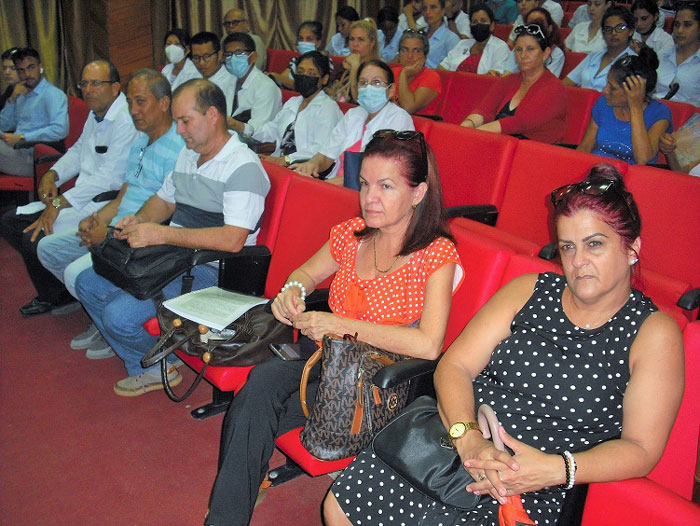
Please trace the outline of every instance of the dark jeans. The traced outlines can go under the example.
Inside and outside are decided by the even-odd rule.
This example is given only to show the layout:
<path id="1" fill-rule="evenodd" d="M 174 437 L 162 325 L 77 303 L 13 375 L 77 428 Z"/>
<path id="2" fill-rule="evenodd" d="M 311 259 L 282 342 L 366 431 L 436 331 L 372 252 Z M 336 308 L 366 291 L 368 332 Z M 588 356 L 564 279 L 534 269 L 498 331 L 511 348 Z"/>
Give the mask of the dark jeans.
<path id="1" fill-rule="evenodd" d="M 252 515 L 259 488 L 269 468 L 269 462 L 274 450 L 276 437 L 296 427 L 303 425 L 305 421 L 299 397 L 299 385 L 305 361 L 285 361 L 275 357 L 253 368 L 245 385 L 234 398 L 224 420 L 220 447 L 219 468 L 210 498 L 209 512 L 204 524 L 235 526 L 248 525 Z M 307 394 L 308 406 L 312 405 L 318 386 L 320 367 L 318 363 L 310 373 Z"/>
<path id="2" fill-rule="evenodd" d="M 57 305 L 61 305 L 74 300 L 60 281 L 40 263 L 37 254 L 37 246 L 40 239 L 44 237 L 44 233 L 40 232 L 33 244 L 30 240 L 33 232 L 23 233 L 24 229 L 39 218 L 41 211 L 34 214 L 16 215 L 16 209 L 11 209 L 3 215 L 0 221 L 0 231 L 5 238 L 23 257 L 27 271 L 37 292 L 39 300 Z"/>

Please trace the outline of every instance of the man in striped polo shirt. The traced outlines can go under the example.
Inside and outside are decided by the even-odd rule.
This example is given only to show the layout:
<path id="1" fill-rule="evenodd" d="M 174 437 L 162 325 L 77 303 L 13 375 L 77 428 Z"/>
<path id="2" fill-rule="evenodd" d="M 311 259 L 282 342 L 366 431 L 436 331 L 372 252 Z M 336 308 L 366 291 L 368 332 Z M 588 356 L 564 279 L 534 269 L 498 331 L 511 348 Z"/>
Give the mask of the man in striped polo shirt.
<path id="1" fill-rule="evenodd" d="M 224 94 L 218 86 L 205 79 L 195 79 L 187 82 L 177 88 L 173 96 L 172 113 L 186 148 L 181 151 L 174 168 L 158 192 L 147 201 L 136 214 L 123 217 L 116 226 L 122 230 L 117 234 L 135 248 L 161 244 L 236 252 L 246 245 L 255 244 L 270 182 L 258 157 L 234 135 L 230 135 L 226 127 L 226 103 Z M 157 365 L 145 370 L 141 367 L 140 360 L 156 341 L 143 329 L 142 324 L 156 313 L 153 302 L 137 300 L 88 268 L 76 280 L 76 290 L 78 297 L 106 340 L 124 362 L 129 376 L 114 385 L 115 392 L 122 396 L 137 396 L 163 387 Z M 218 275 L 217 266 L 207 264 L 193 268 L 193 289 L 200 289 L 216 284 Z M 167 298 L 180 294 L 180 280 L 175 280 L 163 289 L 163 295 Z M 176 385 L 183 379 L 172 365 L 168 371 L 170 383 Z M 170 223 L 167 227 L 160 224 L 172 216 Z"/>

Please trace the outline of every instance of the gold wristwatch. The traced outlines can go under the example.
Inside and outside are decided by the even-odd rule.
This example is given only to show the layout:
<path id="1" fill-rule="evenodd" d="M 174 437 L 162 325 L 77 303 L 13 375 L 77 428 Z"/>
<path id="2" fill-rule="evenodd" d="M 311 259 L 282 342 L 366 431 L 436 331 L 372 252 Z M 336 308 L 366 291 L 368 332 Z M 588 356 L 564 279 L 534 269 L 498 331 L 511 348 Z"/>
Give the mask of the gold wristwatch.
<path id="1" fill-rule="evenodd" d="M 475 430 L 481 432 L 480 428 L 476 422 L 455 422 L 449 429 L 449 438 L 453 441 L 462 437 L 468 432 L 466 431 Z"/>
<path id="2" fill-rule="evenodd" d="M 62 201 L 60 197 L 56 197 L 51 201 L 51 205 L 56 209 L 58 210 L 60 209 L 62 205 Z"/>

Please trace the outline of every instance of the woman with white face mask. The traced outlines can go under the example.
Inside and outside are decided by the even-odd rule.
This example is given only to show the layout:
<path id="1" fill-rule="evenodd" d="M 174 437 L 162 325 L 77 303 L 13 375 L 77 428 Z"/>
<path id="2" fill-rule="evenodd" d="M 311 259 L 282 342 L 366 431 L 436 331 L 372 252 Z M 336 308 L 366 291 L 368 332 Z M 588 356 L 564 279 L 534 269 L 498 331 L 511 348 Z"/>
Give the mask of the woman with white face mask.
<path id="1" fill-rule="evenodd" d="M 392 69 L 380 60 L 372 59 L 361 64 L 357 73 L 358 99 L 359 107 L 351 108 L 336 125 L 324 146 L 307 162 L 290 165 L 290 168 L 301 174 L 317 178 L 330 179 L 335 183 L 343 185 L 343 172 L 344 151 L 361 152 L 377 130 L 388 129 L 400 131 L 415 129 L 412 118 L 406 111 L 390 101 L 394 96 L 397 90 Z"/>
<path id="2" fill-rule="evenodd" d="M 190 36 L 185 30 L 178 28 L 174 28 L 167 33 L 165 37 L 165 54 L 169 63 L 163 67 L 162 73 L 170 83 L 173 91 L 181 84 L 189 80 L 202 78 L 199 72 L 192 61 L 187 57 L 190 52 Z"/>

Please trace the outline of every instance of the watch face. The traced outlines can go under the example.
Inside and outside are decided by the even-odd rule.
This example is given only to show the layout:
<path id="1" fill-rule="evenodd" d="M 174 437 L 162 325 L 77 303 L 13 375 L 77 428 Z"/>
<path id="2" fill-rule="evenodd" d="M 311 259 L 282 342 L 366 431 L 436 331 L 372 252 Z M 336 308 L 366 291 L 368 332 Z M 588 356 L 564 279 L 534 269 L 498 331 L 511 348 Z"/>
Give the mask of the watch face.
<path id="1" fill-rule="evenodd" d="M 458 438 L 462 436 L 466 431 L 466 425 L 462 422 L 457 422 L 450 427 L 449 434 L 452 438 Z"/>
<path id="2" fill-rule="evenodd" d="M 52 199 L 52 205 L 56 208 L 60 207 L 61 205 L 61 200 L 59 197 Z"/>

